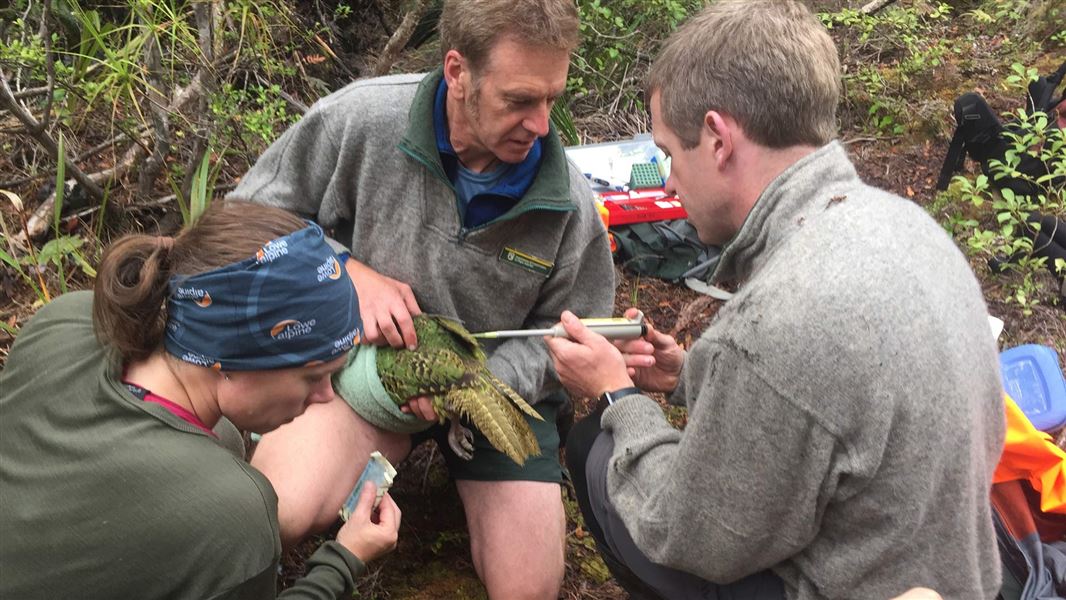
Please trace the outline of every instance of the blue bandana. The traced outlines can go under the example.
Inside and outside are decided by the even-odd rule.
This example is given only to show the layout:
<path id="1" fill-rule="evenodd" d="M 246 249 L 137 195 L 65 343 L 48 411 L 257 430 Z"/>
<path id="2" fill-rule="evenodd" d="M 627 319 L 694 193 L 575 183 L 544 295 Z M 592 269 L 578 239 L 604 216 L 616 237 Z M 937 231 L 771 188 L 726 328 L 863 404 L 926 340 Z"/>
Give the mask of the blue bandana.
<path id="1" fill-rule="evenodd" d="M 167 309 L 167 324 L 164 345 L 169 353 L 186 362 L 222 370 L 249 371 L 295 367 L 329 361 L 343 354 L 360 341 L 362 327 L 355 288 L 342 264 L 325 241 L 322 228 L 311 222 L 308 227 L 267 243 L 251 258 L 201 274 L 171 277 Z"/>

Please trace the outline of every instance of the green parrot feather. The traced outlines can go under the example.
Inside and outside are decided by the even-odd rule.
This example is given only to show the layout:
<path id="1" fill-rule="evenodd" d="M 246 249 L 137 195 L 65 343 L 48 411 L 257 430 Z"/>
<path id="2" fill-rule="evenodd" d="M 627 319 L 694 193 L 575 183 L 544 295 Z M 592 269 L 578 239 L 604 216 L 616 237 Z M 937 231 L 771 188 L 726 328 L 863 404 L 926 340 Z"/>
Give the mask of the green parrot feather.
<path id="1" fill-rule="evenodd" d="M 446 416 L 454 420 L 464 417 L 481 431 L 493 446 L 519 464 L 540 453 L 539 445 L 523 414 L 542 420 L 539 414 L 509 386 L 489 372 L 486 363 L 487 358 L 476 339 L 457 321 L 438 316 L 419 315 L 413 318 L 419 346 L 414 350 L 380 347 L 375 356 L 380 381 L 391 399 L 398 404 L 403 404 L 415 397 L 426 396 L 431 398 L 442 423 Z"/>

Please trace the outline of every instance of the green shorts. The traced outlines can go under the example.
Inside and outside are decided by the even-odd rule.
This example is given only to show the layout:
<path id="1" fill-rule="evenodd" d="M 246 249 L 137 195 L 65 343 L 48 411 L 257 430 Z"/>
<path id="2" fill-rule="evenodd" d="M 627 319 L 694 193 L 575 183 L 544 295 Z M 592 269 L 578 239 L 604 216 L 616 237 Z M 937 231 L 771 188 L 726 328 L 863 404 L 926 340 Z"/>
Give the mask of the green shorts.
<path id="1" fill-rule="evenodd" d="M 416 446 L 430 439 L 435 439 L 445 460 L 451 477 L 457 480 L 498 481 L 533 481 L 562 483 L 562 469 L 559 459 L 559 436 L 556 424 L 557 412 L 567 400 L 565 392 L 558 392 L 545 398 L 532 407 L 545 419 L 541 421 L 526 417 L 541 449 L 541 454 L 527 459 L 524 465 L 520 466 L 490 444 L 485 436 L 464 419 L 463 424 L 472 430 L 474 450 L 472 459 L 468 461 L 461 458 L 452 451 L 447 440 L 449 424 L 435 425 L 422 432 L 412 434 L 412 445 Z"/>

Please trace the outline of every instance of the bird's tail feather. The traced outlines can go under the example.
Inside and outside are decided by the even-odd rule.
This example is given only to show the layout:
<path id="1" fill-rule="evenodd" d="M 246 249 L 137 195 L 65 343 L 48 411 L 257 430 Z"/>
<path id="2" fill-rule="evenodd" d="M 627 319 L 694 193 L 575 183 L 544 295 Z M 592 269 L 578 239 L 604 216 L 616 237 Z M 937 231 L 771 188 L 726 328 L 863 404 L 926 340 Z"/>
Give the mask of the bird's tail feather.
<path id="1" fill-rule="evenodd" d="M 538 420 L 544 419 L 516 392 L 509 386 L 490 372 L 484 370 L 482 374 L 487 383 L 499 393 L 506 397 L 515 406 L 524 413 Z"/>

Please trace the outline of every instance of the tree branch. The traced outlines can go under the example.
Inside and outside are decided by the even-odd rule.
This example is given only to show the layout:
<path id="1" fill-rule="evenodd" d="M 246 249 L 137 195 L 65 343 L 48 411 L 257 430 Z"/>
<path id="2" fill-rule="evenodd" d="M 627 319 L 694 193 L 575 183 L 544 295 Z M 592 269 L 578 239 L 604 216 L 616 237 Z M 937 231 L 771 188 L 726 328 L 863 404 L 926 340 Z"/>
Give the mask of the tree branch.
<path id="1" fill-rule="evenodd" d="M 427 9 L 427 0 L 415 0 L 414 5 L 404 18 L 399 26 L 388 41 L 372 70 L 373 75 L 377 76 L 386 75 L 397 59 L 399 54 L 410 39 L 418 23 Z"/>
<path id="2" fill-rule="evenodd" d="M 40 127 L 43 132 L 48 129 L 54 97 L 55 78 L 54 57 L 51 45 L 51 36 L 48 29 L 48 22 L 51 11 L 51 0 L 43 0 L 42 17 L 40 28 L 40 33 L 44 45 L 46 72 L 46 104 L 44 110 Z"/>
<path id="3" fill-rule="evenodd" d="M 164 167 L 166 158 L 170 151 L 170 142 L 169 119 L 165 106 L 166 102 L 162 90 L 163 85 L 160 74 L 162 70 L 161 55 L 158 38 L 153 31 L 148 37 L 144 46 L 144 56 L 147 79 L 144 92 L 148 102 L 153 137 L 152 153 L 145 161 L 138 174 L 137 197 L 149 197 L 159 174 Z"/>
<path id="4" fill-rule="evenodd" d="M 16 242 L 23 244 L 28 244 L 30 239 L 37 238 L 44 234 L 50 228 L 55 206 L 55 190 L 37 208 L 27 221 L 24 232 L 16 236 Z M 88 176 L 95 182 L 103 182 L 123 176 L 136 163 L 143 159 L 146 153 L 143 146 L 139 144 L 134 144 L 129 147 L 121 160 L 116 163 L 113 167 L 99 171 Z M 65 184 L 70 185 L 74 181 L 68 180 Z"/>
<path id="5" fill-rule="evenodd" d="M 6 75 L 0 68 L 0 104 L 8 109 L 25 127 L 28 135 L 32 137 L 52 156 L 64 161 L 67 170 L 75 181 L 82 185 L 91 196 L 98 200 L 102 200 L 104 196 L 104 190 L 65 155 L 59 158 L 58 145 L 31 114 L 21 106 L 15 98 L 7 82 Z"/>
<path id="6" fill-rule="evenodd" d="M 872 0 L 863 6 L 860 10 L 861 13 L 867 15 L 872 14 L 880 10 L 889 4 L 893 3 L 896 0 Z"/>
<path id="7" fill-rule="evenodd" d="M 81 174 L 91 183 L 102 182 L 122 177 L 148 154 L 145 143 L 150 131 L 146 129 L 142 135 L 132 143 L 123 156 L 113 167 L 88 175 Z M 19 234 L 15 239 L 21 243 L 28 243 L 27 237 L 38 238 L 50 228 L 55 206 L 54 193 L 39 205 L 28 221 L 25 232 Z M 199 70 L 188 86 L 177 91 L 166 109 L 167 112 L 181 111 L 191 102 L 196 101 L 207 92 L 202 81 L 204 70 Z M 6 81 L 0 72 L 0 83 L 9 95 L 10 90 L 6 85 Z M 103 190 L 97 200 L 103 201 Z M 229 55 L 219 59 L 227 60 Z M 68 161 L 68 173 L 71 167 Z M 68 185 L 74 182 L 68 180 Z"/>
<path id="8" fill-rule="evenodd" d="M 44 94 L 49 91 L 49 87 L 47 86 L 43 86 L 32 88 L 27 88 L 13 93 L 13 98 L 20 99 Z"/>

